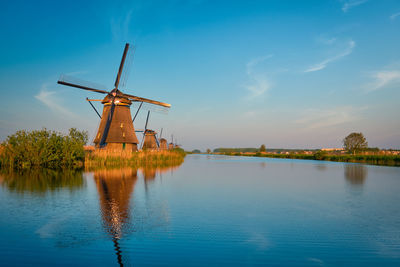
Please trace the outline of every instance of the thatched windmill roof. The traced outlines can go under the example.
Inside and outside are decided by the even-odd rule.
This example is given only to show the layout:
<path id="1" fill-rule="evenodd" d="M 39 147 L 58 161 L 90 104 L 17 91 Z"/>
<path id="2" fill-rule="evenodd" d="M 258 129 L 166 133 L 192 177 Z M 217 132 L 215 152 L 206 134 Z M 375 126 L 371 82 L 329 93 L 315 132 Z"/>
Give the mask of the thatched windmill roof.
<path id="1" fill-rule="evenodd" d="M 146 129 L 144 135 L 144 139 L 142 149 L 153 150 L 154 150 L 158 149 L 158 143 L 156 137 L 156 132 L 152 130 Z"/>
<path id="2" fill-rule="evenodd" d="M 167 140 L 164 138 L 162 138 L 158 141 L 160 142 L 160 146 L 159 149 L 162 150 L 167 150 L 168 148 Z"/>

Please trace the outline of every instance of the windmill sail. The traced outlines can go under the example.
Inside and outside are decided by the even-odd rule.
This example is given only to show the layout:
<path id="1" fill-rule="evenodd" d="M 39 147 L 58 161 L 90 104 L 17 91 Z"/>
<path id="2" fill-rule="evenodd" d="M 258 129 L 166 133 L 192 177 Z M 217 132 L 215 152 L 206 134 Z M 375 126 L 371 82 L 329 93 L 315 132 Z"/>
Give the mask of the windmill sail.
<path id="1" fill-rule="evenodd" d="M 107 88 L 104 86 L 96 83 L 90 82 L 67 75 L 61 75 L 57 83 L 60 84 L 77 88 L 96 92 L 104 94 L 108 94 Z"/>
<path id="2" fill-rule="evenodd" d="M 120 77 L 119 88 L 125 89 L 127 80 L 128 79 L 132 64 L 134 58 L 135 48 L 134 46 L 129 46 L 125 59 L 124 67 L 123 69 Z"/>

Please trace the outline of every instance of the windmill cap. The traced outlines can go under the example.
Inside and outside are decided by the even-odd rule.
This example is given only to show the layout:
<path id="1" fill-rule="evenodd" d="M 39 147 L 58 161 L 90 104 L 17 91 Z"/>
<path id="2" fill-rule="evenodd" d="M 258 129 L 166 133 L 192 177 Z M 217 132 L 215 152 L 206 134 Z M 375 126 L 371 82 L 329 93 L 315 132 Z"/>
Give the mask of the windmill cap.
<path id="1" fill-rule="evenodd" d="M 114 100 L 114 104 L 117 105 L 131 105 L 132 103 L 133 102 L 125 98 L 116 96 Z M 111 104 L 112 101 L 114 97 L 110 95 L 108 95 L 102 100 L 102 104 Z"/>

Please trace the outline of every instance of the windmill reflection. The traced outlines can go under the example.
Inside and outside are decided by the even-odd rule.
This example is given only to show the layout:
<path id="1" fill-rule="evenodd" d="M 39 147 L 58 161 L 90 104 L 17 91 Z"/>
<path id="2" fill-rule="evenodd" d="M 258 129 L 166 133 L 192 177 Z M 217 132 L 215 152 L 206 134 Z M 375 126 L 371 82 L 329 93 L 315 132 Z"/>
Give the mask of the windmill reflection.
<path id="1" fill-rule="evenodd" d="M 156 182 L 158 175 L 161 179 L 161 174 L 176 167 L 157 168 L 153 167 L 147 167 L 140 170 L 143 176 L 143 184 L 138 181 L 138 170 L 131 168 L 98 170 L 94 171 L 94 178 L 99 196 L 102 220 L 103 220 L 103 226 L 112 239 L 114 244 L 115 251 L 119 265 L 123 267 L 122 249 L 120 245 L 120 240 L 131 232 L 137 232 L 149 228 L 161 226 L 166 224 L 168 220 L 168 212 L 165 204 L 157 198 L 154 202 L 152 198 L 148 199 L 148 183 Z M 140 201 L 133 203 L 133 194 L 136 189 L 140 198 L 140 191 L 143 187 L 137 185 L 143 185 L 146 197 L 146 201 Z"/>
<path id="2" fill-rule="evenodd" d="M 363 185 L 366 179 L 368 170 L 367 169 L 364 165 L 358 164 L 345 164 L 345 167 L 344 172 L 346 180 L 352 185 Z"/>
<path id="3" fill-rule="evenodd" d="M 105 170 L 94 171 L 94 178 L 99 195 L 101 212 L 103 221 L 103 226 L 113 239 L 116 254 L 119 265 L 123 267 L 122 253 L 119 241 L 123 235 L 125 230 L 125 227 L 129 221 L 129 216 L 130 214 L 129 209 L 130 199 L 136 183 L 137 181 L 137 169 L 127 168 L 123 169 Z"/>

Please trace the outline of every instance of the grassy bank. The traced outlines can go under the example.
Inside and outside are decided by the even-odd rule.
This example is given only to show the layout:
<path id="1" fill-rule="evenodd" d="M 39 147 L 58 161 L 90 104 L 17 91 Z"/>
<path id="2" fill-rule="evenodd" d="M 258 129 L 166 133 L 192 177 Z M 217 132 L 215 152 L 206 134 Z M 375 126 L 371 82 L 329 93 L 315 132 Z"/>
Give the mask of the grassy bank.
<path id="1" fill-rule="evenodd" d="M 173 149 L 175 150 L 161 151 L 145 151 L 129 153 L 110 154 L 108 153 L 94 152 L 86 154 L 84 165 L 87 170 L 95 169 L 103 167 L 116 167 L 129 166 L 134 168 L 145 167 L 163 167 L 176 166 L 182 164 L 185 156 L 185 152 L 181 149 Z"/>
<path id="2" fill-rule="evenodd" d="M 294 159 L 315 160 L 331 161 L 340 162 L 362 163 L 375 165 L 392 166 L 400 166 L 400 155 L 365 155 L 361 154 L 357 155 L 343 154 L 339 155 L 333 154 L 327 154 L 319 152 L 312 154 L 279 154 L 261 153 L 257 153 L 248 154 L 236 153 L 224 153 L 224 155 L 239 156 L 261 157 L 278 158 Z"/>
<path id="3" fill-rule="evenodd" d="M 159 167 L 168 166 L 175 166 L 182 163 L 186 154 L 181 148 L 165 151 L 155 151 L 129 152 L 121 151 L 112 153 L 108 151 L 84 151 L 84 144 L 88 141 L 87 133 L 79 131 L 75 129 L 70 129 L 67 135 L 45 129 L 36 131 L 19 131 L 7 138 L 4 142 L 0 144 L 0 169 L 14 169 L 18 170 L 36 168 L 59 169 L 94 168 L 112 166 L 116 167 L 121 166 L 139 167 L 146 166 L 155 166 Z"/>

